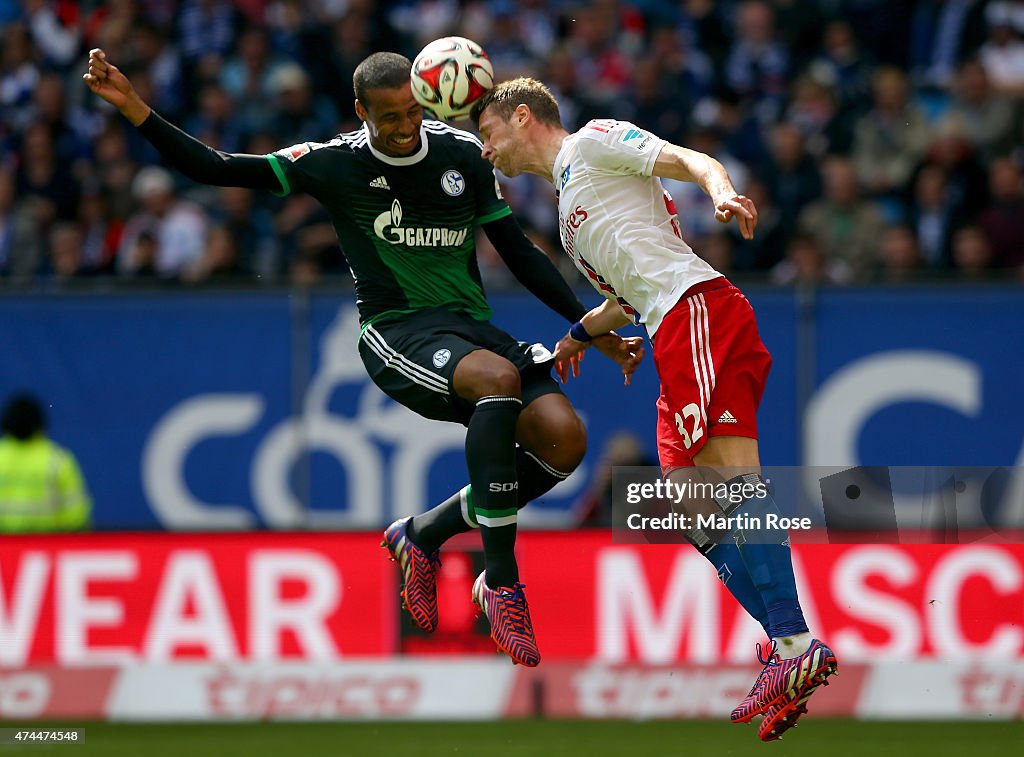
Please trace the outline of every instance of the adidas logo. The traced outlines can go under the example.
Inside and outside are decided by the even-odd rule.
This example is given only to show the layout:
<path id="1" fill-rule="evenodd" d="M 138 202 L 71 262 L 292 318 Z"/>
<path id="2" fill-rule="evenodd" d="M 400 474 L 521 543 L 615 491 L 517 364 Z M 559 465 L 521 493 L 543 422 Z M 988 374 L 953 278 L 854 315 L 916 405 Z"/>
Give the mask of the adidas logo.
<path id="1" fill-rule="evenodd" d="M 372 188 L 378 188 L 390 190 L 390 187 L 385 177 L 384 176 L 380 176 L 370 182 L 369 185 Z"/>
<path id="2" fill-rule="evenodd" d="M 730 423 L 734 424 L 738 422 L 736 418 L 727 410 L 719 417 L 718 422 L 721 423 Z"/>

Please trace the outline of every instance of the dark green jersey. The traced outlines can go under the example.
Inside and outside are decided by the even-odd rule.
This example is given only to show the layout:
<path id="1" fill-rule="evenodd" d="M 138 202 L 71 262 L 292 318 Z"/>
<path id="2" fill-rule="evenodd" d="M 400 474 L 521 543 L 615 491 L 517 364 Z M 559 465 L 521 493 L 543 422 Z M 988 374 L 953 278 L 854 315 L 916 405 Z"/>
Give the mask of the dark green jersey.
<path id="1" fill-rule="evenodd" d="M 267 155 L 286 193 L 302 190 L 316 198 L 328 212 L 354 277 L 360 318 L 364 324 L 386 315 L 436 308 L 464 312 L 480 320 L 490 319 L 492 313 L 484 295 L 475 253 L 474 226 L 504 217 L 511 212 L 501 195 L 493 169 L 480 155 L 481 145 L 475 135 L 436 121 L 424 121 L 421 131 L 422 148 L 415 154 L 404 158 L 389 157 L 372 148 L 366 128 L 340 135 L 326 143 L 305 142 Z"/>

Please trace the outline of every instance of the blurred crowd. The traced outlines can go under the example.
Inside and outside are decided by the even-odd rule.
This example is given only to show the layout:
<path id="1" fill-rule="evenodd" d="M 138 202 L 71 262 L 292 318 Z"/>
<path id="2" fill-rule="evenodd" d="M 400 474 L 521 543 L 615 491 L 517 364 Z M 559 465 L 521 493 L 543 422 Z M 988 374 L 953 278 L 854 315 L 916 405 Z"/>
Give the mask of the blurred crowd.
<path id="1" fill-rule="evenodd" d="M 709 202 L 695 185 L 666 182 L 680 211 L 684 238 L 722 272 L 784 284 L 1024 278 L 1024 0 L 453 0 L 0 0 L 0 287 L 51 288 L 86 282 L 143 281 L 177 286 L 213 283 L 311 283 L 348 280 L 344 257 L 325 213 L 311 198 L 196 185 L 160 166 L 160 157 L 124 119 L 88 91 L 81 80 L 88 49 L 101 46 L 157 111 L 204 142 L 224 151 L 261 154 L 357 128 L 350 77 L 356 65 L 372 51 L 395 50 L 412 57 L 425 43 L 450 33 L 470 37 L 486 47 L 499 79 L 531 74 L 551 85 L 570 131 L 596 116 L 627 119 L 672 141 L 716 156 L 761 212 L 755 241 L 742 243 L 735 227 L 715 224 Z M 506 196 L 524 227 L 570 276 L 576 276 L 558 241 L 552 187 L 534 176 L 503 181 Z M 489 287 L 511 285 L 510 275 L 483 239 L 480 260 Z"/>

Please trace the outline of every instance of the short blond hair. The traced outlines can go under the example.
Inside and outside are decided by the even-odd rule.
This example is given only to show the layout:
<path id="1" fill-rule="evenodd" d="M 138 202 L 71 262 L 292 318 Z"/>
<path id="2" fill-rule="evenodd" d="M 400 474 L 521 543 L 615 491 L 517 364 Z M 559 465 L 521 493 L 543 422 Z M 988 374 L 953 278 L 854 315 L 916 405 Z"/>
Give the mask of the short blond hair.
<path id="1" fill-rule="evenodd" d="M 561 126 L 560 111 L 556 100 L 548 87 L 536 79 L 524 77 L 514 79 L 499 83 L 486 93 L 474 106 L 471 116 L 477 126 L 484 110 L 491 108 L 503 121 L 508 121 L 519 104 L 527 105 L 538 122 L 551 126 Z"/>

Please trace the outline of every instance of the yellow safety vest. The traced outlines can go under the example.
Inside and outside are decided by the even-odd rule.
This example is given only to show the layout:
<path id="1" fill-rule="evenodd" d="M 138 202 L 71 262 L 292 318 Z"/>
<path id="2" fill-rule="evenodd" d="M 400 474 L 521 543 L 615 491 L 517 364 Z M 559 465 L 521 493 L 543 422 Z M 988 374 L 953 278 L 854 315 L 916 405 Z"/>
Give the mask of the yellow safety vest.
<path id="1" fill-rule="evenodd" d="M 77 462 L 71 453 L 42 435 L 24 441 L 9 437 L 0 438 L 0 531 L 9 533 L 80 530 L 89 527 L 91 503 Z"/>

